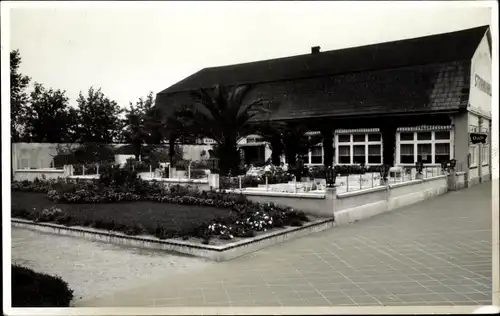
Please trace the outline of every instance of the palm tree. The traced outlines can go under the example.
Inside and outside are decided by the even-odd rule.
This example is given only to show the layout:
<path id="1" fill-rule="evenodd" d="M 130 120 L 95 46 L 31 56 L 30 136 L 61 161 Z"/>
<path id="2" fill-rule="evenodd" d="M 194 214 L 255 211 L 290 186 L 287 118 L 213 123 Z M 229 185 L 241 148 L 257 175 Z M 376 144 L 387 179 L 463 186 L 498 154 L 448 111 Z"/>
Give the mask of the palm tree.
<path id="1" fill-rule="evenodd" d="M 240 157 L 237 146 L 237 140 L 250 134 L 254 131 L 254 125 L 251 121 L 256 115 L 269 112 L 264 106 L 265 102 L 261 99 L 257 99 L 250 102 L 245 102 L 245 98 L 251 90 L 250 85 L 243 85 L 235 87 L 229 90 L 222 86 L 217 85 L 213 88 L 209 89 L 201 89 L 191 93 L 194 104 L 176 112 L 178 118 L 183 124 L 184 128 L 195 134 L 212 139 L 216 142 L 215 151 L 216 157 L 219 158 L 219 166 L 221 174 L 226 174 L 229 172 L 238 170 Z"/>
<path id="2" fill-rule="evenodd" d="M 267 122 L 260 125 L 257 132 L 270 144 L 272 151 L 273 164 L 279 164 L 279 158 L 284 152 L 287 163 L 293 168 L 295 167 L 296 159 L 300 156 L 307 155 L 312 148 L 321 141 L 322 137 L 318 135 L 309 136 L 305 134 L 310 130 L 306 125 L 299 123 L 272 122 Z"/>

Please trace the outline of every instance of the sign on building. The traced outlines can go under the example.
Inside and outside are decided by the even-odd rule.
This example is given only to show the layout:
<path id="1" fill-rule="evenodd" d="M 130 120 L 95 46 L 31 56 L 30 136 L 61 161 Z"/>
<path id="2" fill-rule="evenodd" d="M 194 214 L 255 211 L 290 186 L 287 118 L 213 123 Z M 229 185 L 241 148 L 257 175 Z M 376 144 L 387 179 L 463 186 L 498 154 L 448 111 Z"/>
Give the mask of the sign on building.
<path id="1" fill-rule="evenodd" d="M 469 133 L 470 137 L 470 140 L 472 144 L 476 144 L 481 143 L 483 144 L 486 143 L 487 135 L 488 134 L 480 133 Z"/>

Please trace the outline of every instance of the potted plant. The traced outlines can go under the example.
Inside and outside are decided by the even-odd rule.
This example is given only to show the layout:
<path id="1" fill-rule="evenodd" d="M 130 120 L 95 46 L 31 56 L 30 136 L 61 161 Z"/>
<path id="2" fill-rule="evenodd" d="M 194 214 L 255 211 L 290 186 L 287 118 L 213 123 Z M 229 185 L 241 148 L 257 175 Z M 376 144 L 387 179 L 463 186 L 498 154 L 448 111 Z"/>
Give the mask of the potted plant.
<path id="1" fill-rule="evenodd" d="M 388 175 L 390 167 L 386 164 L 382 164 L 379 169 L 380 177 L 380 185 L 386 185 L 388 182 Z"/>
<path id="2" fill-rule="evenodd" d="M 423 177 L 422 173 L 423 169 L 423 162 L 420 160 L 419 159 L 416 163 L 416 179 L 422 179 Z"/>

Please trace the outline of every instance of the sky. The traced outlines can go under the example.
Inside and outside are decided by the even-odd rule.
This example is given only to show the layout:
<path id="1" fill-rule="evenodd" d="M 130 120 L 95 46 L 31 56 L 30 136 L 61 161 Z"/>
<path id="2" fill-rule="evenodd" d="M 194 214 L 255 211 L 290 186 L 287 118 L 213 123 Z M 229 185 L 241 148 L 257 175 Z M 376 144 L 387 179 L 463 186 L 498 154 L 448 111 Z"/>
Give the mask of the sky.
<path id="1" fill-rule="evenodd" d="M 471 7 L 461 3 L 434 4 L 430 2 L 410 6 L 402 3 L 395 5 L 356 3 L 324 2 L 186 2 L 125 3 L 107 4 L 76 2 L 66 4 L 55 2 L 40 5 L 13 4 L 10 13 L 10 50 L 19 49 L 22 57 L 21 72 L 47 87 L 65 90 L 73 105 L 80 91 L 86 92 L 90 86 L 100 88 L 110 98 L 125 106 L 151 91 L 155 94 L 202 68 L 310 53 L 311 46 L 320 46 L 323 51 L 441 33 L 490 24 L 491 13 L 489 8 Z"/>

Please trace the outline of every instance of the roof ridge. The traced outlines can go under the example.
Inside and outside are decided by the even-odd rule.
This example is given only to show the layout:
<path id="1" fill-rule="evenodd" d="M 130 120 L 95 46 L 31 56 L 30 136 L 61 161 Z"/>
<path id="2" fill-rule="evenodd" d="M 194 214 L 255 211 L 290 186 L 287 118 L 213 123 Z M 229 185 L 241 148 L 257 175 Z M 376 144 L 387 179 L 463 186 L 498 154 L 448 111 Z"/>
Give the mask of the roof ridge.
<path id="1" fill-rule="evenodd" d="M 464 60 L 472 58 L 473 53 L 489 28 L 489 24 L 477 27 L 416 37 L 343 48 L 321 52 L 316 54 L 305 54 L 234 64 L 204 68 L 158 93 L 159 94 L 167 94 L 184 92 L 200 88 L 207 88 L 216 84 L 232 85 L 250 84 L 326 76 L 337 74 L 371 71 L 420 65 L 424 65 Z"/>

